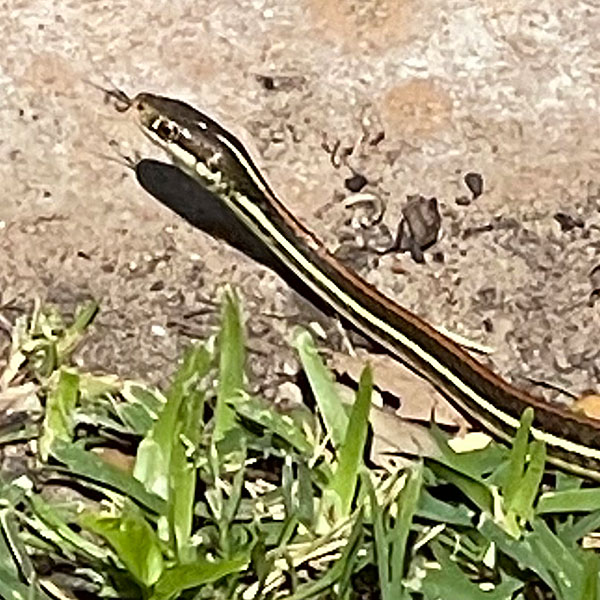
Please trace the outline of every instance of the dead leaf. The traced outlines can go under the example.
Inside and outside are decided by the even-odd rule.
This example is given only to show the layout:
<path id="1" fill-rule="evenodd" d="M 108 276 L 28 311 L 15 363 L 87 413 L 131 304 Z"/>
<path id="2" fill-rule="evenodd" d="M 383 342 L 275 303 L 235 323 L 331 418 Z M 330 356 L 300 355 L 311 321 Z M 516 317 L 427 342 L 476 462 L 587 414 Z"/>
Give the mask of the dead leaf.
<path id="1" fill-rule="evenodd" d="M 600 419 L 600 394 L 587 394 L 576 399 L 573 405 L 573 411 L 576 412 L 582 413 L 586 416 L 593 419 Z"/>
<path id="2" fill-rule="evenodd" d="M 367 361 L 371 363 L 373 369 L 375 386 L 382 394 L 389 394 L 400 400 L 400 406 L 394 413 L 405 420 L 428 423 L 432 420 L 440 425 L 454 427 L 461 429 L 470 429 L 470 425 L 431 384 L 397 361 L 384 355 L 375 355 L 362 352 L 355 358 L 343 353 L 333 352 L 328 358 L 328 367 L 339 375 L 346 375 L 358 382 L 362 370 Z"/>

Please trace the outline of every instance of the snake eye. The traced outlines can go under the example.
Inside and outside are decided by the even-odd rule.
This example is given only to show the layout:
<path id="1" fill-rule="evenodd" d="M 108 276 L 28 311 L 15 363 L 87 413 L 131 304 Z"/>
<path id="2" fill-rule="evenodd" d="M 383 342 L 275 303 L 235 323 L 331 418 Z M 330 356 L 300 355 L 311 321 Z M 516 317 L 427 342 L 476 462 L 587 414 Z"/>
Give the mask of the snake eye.
<path id="1" fill-rule="evenodd" d="M 162 139 L 168 142 L 172 142 L 177 140 L 180 134 L 180 130 L 176 123 L 172 121 L 166 120 L 161 118 L 157 118 L 149 127 Z"/>

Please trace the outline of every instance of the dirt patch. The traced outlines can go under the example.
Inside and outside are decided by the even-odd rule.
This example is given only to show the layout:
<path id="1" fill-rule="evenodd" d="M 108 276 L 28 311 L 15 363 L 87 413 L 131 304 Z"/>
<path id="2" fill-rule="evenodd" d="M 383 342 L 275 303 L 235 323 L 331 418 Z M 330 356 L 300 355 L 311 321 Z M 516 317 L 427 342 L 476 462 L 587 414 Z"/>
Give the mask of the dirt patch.
<path id="1" fill-rule="evenodd" d="M 268 364 L 295 322 L 314 318 L 279 279 L 230 250 L 192 230 L 145 195 L 126 168 L 107 159 L 116 143 L 121 154 L 149 156 L 157 153 L 129 123 L 103 103 L 102 95 L 82 81 L 108 76 L 129 93 L 147 90 L 184 98 L 236 130 L 248 130 L 260 164 L 288 206 L 333 248 L 350 241 L 360 250 L 370 233 L 360 228 L 343 202 L 350 194 L 343 181 L 358 172 L 369 181 L 365 190 L 382 199 L 387 207 L 382 225 L 394 232 L 408 194 L 439 198 L 443 236 L 419 266 L 406 255 L 356 262 L 372 283 L 428 320 L 494 348 L 493 365 L 523 385 L 528 377 L 548 380 L 576 391 L 597 386 L 597 349 L 600 321 L 589 274 L 600 262 L 598 181 L 600 126 L 598 119 L 598 9 L 588 2 L 573 2 L 566 9 L 544 0 L 532 11 L 525 1 L 501 11 L 495 3 L 452 0 L 416 7 L 411 3 L 314 3 L 308 0 L 237 2 L 231 0 L 162 6 L 149 1 L 114 6 L 36 1 L 14 3 L 0 26 L 4 60 L 1 113 L 0 313 L 11 320 L 38 296 L 69 310 L 82 297 L 100 298 L 102 309 L 86 360 L 96 367 L 160 380 L 188 339 L 209 333 L 216 318 L 212 302 L 222 282 L 238 284 L 246 297 L 251 331 L 274 331 L 256 364 Z M 469 203 L 464 174 L 480 172 L 484 185 L 482 196 Z"/>

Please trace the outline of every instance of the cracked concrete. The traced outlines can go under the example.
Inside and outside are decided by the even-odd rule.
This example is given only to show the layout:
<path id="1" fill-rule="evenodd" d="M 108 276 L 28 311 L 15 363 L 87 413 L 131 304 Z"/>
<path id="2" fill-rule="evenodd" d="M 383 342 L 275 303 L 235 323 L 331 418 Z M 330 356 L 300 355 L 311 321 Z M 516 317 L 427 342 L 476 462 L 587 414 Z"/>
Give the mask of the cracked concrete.
<path id="1" fill-rule="evenodd" d="M 385 224 L 394 231 L 407 195 L 437 196 L 442 214 L 443 236 L 420 266 L 407 255 L 385 257 L 363 275 L 391 296 L 430 321 L 495 348 L 494 367 L 521 385 L 527 376 L 552 382 L 576 393 L 597 386 L 600 321 L 588 273 L 600 262 L 599 134 L 600 2 L 590 0 L 548 1 L 433 0 L 429 2 L 378 0 L 258 0 L 98 2 L 90 1 L 13 0 L 1 4 L 1 101 L 0 302 L 2 315 L 12 319 L 38 296 L 68 309 L 85 296 L 99 297 L 103 309 L 83 358 L 87 365 L 160 380 L 188 337 L 209 333 L 216 320 L 210 304 L 220 283 L 228 281 L 240 286 L 252 317 L 250 337 L 261 355 L 271 358 L 294 322 L 313 318 L 277 278 L 234 252 L 194 231 L 146 196 L 126 169 L 100 155 L 110 154 L 113 139 L 124 154 L 158 155 L 128 122 L 102 102 L 102 96 L 84 80 L 102 84 L 106 76 L 130 94 L 144 89 L 186 99 L 250 138 L 257 160 L 291 209 L 335 250 L 353 210 L 344 208 L 344 180 L 356 170 L 369 180 L 367 189 L 386 201 Z M 468 193 L 462 178 L 469 170 L 483 174 L 484 193 L 466 207 L 455 200 Z M 583 223 L 565 232 L 554 216 L 559 212 Z M 293 354 L 279 351 L 276 365 L 256 368 L 280 372 Z M 345 157 L 338 167 L 326 150 L 339 143 Z"/>

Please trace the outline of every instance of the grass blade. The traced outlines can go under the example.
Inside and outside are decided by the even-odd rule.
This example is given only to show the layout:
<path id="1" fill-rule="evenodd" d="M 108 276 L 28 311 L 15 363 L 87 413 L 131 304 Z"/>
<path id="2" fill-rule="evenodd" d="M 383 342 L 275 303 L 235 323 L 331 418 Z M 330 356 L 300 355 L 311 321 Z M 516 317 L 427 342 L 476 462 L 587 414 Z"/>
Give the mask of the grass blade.
<path id="1" fill-rule="evenodd" d="M 261 399 L 242 394 L 229 398 L 229 404 L 240 416 L 249 421 L 254 422 L 283 440 L 304 456 L 310 456 L 313 452 L 313 446 L 302 429 L 297 425 L 292 416 L 279 413 L 272 405 Z"/>
<path id="2" fill-rule="evenodd" d="M 177 430 L 180 432 L 174 442 L 169 471 L 169 486 L 168 515 L 171 534 L 175 544 L 175 550 L 180 563 L 192 562 L 195 558 L 195 553 L 190 541 L 192 530 L 193 513 L 196 490 L 197 473 L 196 464 L 197 454 L 203 427 L 204 393 L 197 391 L 193 391 L 181 407 L 181 414 L 178 420 Z"/>
<path id="3" fill-rule="evenodd" d="M 106 462 L 94 454 L 85 450 L 77 444 L 54 443 L 52 454 L 56 459 L 65 464 L 73 475 L 91 479 L 101 483 L 127 496 L 139 504 L 156 513 L 163 514 L 166 505 L 162 499 L 156 495 L 147 491 L 143 484 L 133 477 L 122 470 Z"/>
<path id="4" fill-rule="evenodd" d="M 140 444 L 138 448 L 134 470 L 134 477 L 143 484 L 150 491 L 164 499 L 168 499 L 171 454 L 176 435 L 177 423 L 181 406 L 198 383 L 208 372 L 212 364 L 212 353 L 203 345 L 196 345 L 191 347 L 185 352 L 182 363 L 175 375 L 173 382 L 167 395 L 167 400 L 155 424 Z"/>
<path id="5" fill-rule="evenodd" d="M 423 465 L 420 463 L 409 470 L 406 483 L 397 500 L 397 515 L 395 524 L 391 532 L 390 577 L 390 590 L 392 598 L 400 598 L 403 594 L 402 584 L 405 570 L 407 543 L 414 516 L 416 512 L 423 483 Z"/>
<path id="6" fill-rule="evenodd" d="M 45 594 L 39 589 L 37 585 L 29 584 L 24 584 L 12 571 L 6 564 L 0 564 L 0 597 L 11 600 L 51 600 L 49 596 Z"/>
<path id="7" fill-rule="evenodd" d="M 449 445 L 447 436 L 433 421 L 430 425 L 431 435 L 436 442 L 440 451 L 441 457 L 434 460 L 446 465 L 455 471 L 462 474 L 471 479 L 482 482 L 484 477 L 498 469 L 502 464 L 508 453 L 507 449 L 497 444 L 490 444 L 484 448 L 477 450 L 473 450 L 466 452 L 457 452 Z"/>
<path id="8" fill-rule="evenodd" d="M 553 533 L 545 522 L 538 518 L 531 523 L 533 531 L 528 537 L 533 547 L 534 553 L 543 560 L 550 570 L 550 578 L 546 581 L 559 597 L 568 600 L 579 597 L 584 586 L 584 573 L 583 569 L 585 552 L 578 548 L 567 548 L 557 535 Z"/>
<path id="9" fill-rule="evenodd" d="M 583 582 L 581 594 L 577 600 L 598 600 L 600 588 L 599 584 L 600 564 L 600 557 L 596 554 L 592 552 L 588 552 L 585 557 L 584 566 Z"/>
<path id="10" fill-rule="evenodd" d="M 520 487 L 514 494 L 512 502 L 512 507 L 519 515 L 528 520 L 533 519 L 533 505 L 537 497 L 543 476 L 546 459 L 546 448 L 544 443 L 535 440 L 530 443 L 530 459 Z"/>
<path id="11" fill-rule="evenodd" d="M 513 600 L 515 592 L 523 586 L 522 582 L 516 579 L 508 579 L 488 591 L 483 591 L 479 586 L 472 582 L 451 558 L 449 554 L 438 544 L 432 544 L 435 556 L 439 563 L 439 568 L 432 568 L 428 569 L 421 583 L 421 589 L 428 600 L 437 600 L 441 598 L 447 598 L 450 591 L 452 598 L 460 598 L 460 600 Z"/>
<path id="12" fill-rule="evenodd" d="M 468 476 L 458 472 L 443 464 L 432 461 L 429 464 L 431 471 L 436 474 L 439 478 L 452 484 L 456 487 L 473 503 L 482 511 L 490 513 L 493 506 L 493 498 L 491 493 L 487 486 L 476 480 Z"/>
<path id="13" fill-rule="evenodd" d="M 582 565 L 586 553 L 578 548 L 568 548 L 548 527 L 541 519 L 535 518 L 532 523 L 532 531 L 523 533 L 518 540 L 489 519 L 483 518 L 478 528 L 480 532 L 502 552 L 517 562 L 521 568 L 531 569 L 551 588 L 558 599 L 563 600 L 570 600 L 578 597 L 584 586 L 584 574 Z"/>
<path id="14" fill-rule="evenodd" d="M 579 519 L 574 523 L 570 525 L 564 524 L 560 531 L 559 536 L 566 546 L 572 546 L 578 542 L 584 536 L 599 529 L 600 527 L 600 510 L 597 510 Z"/>
<path id="15" fill-rule="evenodd" d="M 505 474 L 505 480 L 502 485 L 503 493 L 506 503 L 510 505 L 513 496 L 519 490 L 525 470 L 525 463 L 527 455 L 529 433 L 533 420 L 533 409 L 527 408 L 522 414 L 519 427 L 515 436 L 509 456 L 508 468 Z"/>
<path id="16" fill-rule="evenodd" d="M 125 402 L 115 402 L 115 410 L 124 424 L 135 434 L 145 437 L 154 425 L 166 402 L 166 398 L 158 391 L 148 386 L 142 386 L 141 384 L 125 381 L 121 391 L 121 395 Z"/>
<path id="17" fill-rule="evenodd" d="M 562 491 L 548 492 L 541 495 L 536 508 L 536 514 L 540 515 L 547 513 L 567 513 L 584 512 L 600 510 L 600 488 L 586 488 L 584 489 L 578 489 Z"/>
<path id="18" fill-rule="evenodd" d="M 320 413 L 323 418 L 327 431 L 335 447 L 340 448 L 344 441 L 348 423 L 348 417 L 345 407 L 338 395 L 332 374 L 325 366 L 318 353 L 311 335 L 307 330 L 299 329 L 294 336 L 294 345 L 298 351 L 301 362 L 308 379 Z"/>
<path id="19" fill-rule="evenodd" d="M 311 471 L 303 460 L 299 459 L 297 465 L 297 479 L 298 483 L 297 492 L 297 510 L 296 514 L 299 521 L 308 527 L 312 527 L 314 523 L 315 513 L 314 509 L 315 503 L 313 490 L 312 475 Z"/>
<path id="20" fill-rule="evenodd" d="M 59 379 L 52 387 L 48 396 L 44 421 L 42 427 L 42 433 L 39 443 L 40 456 L 43 461 L 47 462 L 51 447 L 57 439 L 66 442 L 70 442 L 73 434 L 73 414 L 76 407 L 79 391 L 79 375 L 73 372 L 62 369 L 57 374 Z"/>
<path id="21" fill-rule="evenodd" d="M 305 600 L 312 597 L 316 598 L 329 597 L 318 595 L 331 588 L 352 570 L 352 564 L 356 561 L 358 553 L 361 547 L 361 543 L 363 535 L 363 522 L 362 511 L 360 511 L 354 520 L 353 526 L 341 556 L 332 567 L 327 570 L 326 574 L 316 581 L 301 585 L 296 592 L 288 597 L 288 600 Z"/>
<path id="22" fill-rule="evenodd" d="M 15 511 L 11 508 L 5 508 L 0 511 L 0 524 L 7 546 L 16 566 L 28 583 L 33 583 L 36 578 L 36 572 L 32 561 L 28 553 L 19 530 L 16 518 Z"/>
<path id="23" fill-rule="evenodd" d="M 350 513 L 353 500 L 358 482 L 360 469 L 363 463 L 363 456 L 369 423 L 369 415 L 373 385 L 373 376 L 370 366 L 366 366 L 361 375 L 355 401 L 352 407 L 343 444 L 339 450 L 337 460 L 338 464 L 330 486 L 330 489 L 338 495 L 340 501 L 341 517 L 347 517 Z"/>
<path id="24" fill-rule="evenodd" d="M 86 330 L 92 322 L 97 314 L 99 309 L 98 301 L 92 300 L 78 307 L 74 321 L 64 332 L 57 343 L 57 355 L 59 364 L 64 364 L 80 342 Z"/>
<path id="25" fill-rule="evenodd" d="M 433 496 L 423 488 L 420 498 L 416 514 L 420 517 L 439 523 L 445 523 L 451 525 L 457 525 L 463 527 L 471 527 L 475 512 L 464 505 L 456 505 L 444 502 Z"/>
<path id="26" fill-rule="evenodd" d="M 36 516 L 50 529 L 60 538 L 62 544 L 68 547 L 69 550 L 85 553 L 90 557 L 100 560 L 107 558 L 108 554 L 106 550 L 99 547 L 74 531 L 61 517 L 53 506 L 45 501 L 41 495 L 31 495 L 30 502 L 33 510 Z"/>
<path id="27" fill-rule="evenodd" d="M 234 410 L 227 404 L 229 400 L 243 392 L 244 386 L 245 351 L 242 321 L 239 300 L 233 291 L 226 289 L 224 295 L 222 306 L 221 327 L 219 338 L 219 379 L 215 411 L 214 442 L 218 443 L 225 438 L 226 434 L 236 426 Z"/>
<path id="28" fill-rule="evenodd" d="M 374 537 L 375 554 L 379 577 L 379 584 L 382 600 L 392 600 L 392 593 L 390 581 L 391 576 L 390 569 L 390 562 L 389 558 L 390 554 L 389 541 L 387 535 L 387 523 L 388 519 L 383 507 L 379 505 L 377 499 L 374 487 L 369 478 L 365 476 L 369 492 L 371 517 L 373 525 Z"/>

